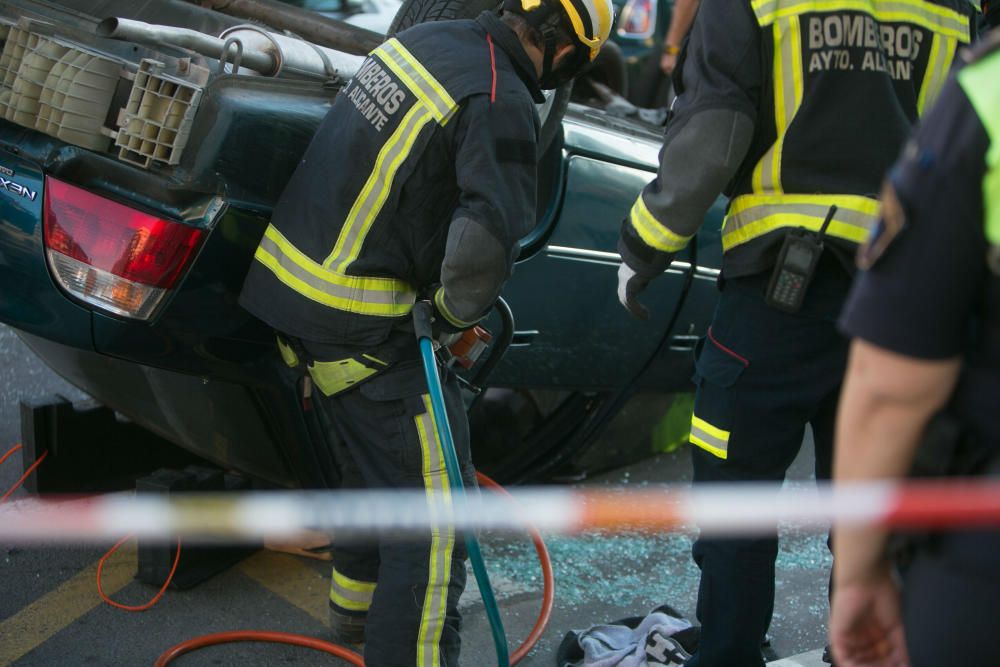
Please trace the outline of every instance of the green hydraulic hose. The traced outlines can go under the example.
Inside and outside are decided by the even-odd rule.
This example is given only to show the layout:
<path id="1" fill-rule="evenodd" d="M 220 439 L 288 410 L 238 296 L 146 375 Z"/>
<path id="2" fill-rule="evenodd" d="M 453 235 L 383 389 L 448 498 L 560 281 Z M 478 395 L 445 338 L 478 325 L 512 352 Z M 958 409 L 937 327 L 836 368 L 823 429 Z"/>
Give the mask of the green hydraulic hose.
<path id="1" fill-rule="evenodd" d="M 436 426 L 449 482 L 456 497 L 464 499 L 465 489 L 450 427 L 440 378 L 434 353 L 431 330 L 432 307 L 429 302 L 418 302 L 413 309 L 413 319 L 415 332 L 418 339 L 431 402 L 432 416 Z M 482 596 L 498 658 L 499 667 L 510 667 L 510 663 L 506 636 L 498 607 L 476 536 L 473 530 L 464 531 L 464 538 L 475 578 Z"/>

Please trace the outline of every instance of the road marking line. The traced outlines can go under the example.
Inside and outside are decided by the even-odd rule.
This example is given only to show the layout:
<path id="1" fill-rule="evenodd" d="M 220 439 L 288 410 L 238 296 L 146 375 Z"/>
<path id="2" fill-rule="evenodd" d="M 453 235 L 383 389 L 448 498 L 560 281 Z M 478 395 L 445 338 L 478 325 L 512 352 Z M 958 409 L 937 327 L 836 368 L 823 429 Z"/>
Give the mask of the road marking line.
<path id="1" fill-rule="evenodd" d="M 328 602 L 329 578 L 302 563 L 300 559 L 290 555 L 263 550 L 246 559 L 238 566 L 239 570 L 269 590 L 324 624 L 328 623 Z"/>
<path id="2" fill-rule="evenodd" d="M 10 617 L 0 622 L 0 664 L 9 664 L 35 649 L 54 635 L 102 603 L 96 588 L 96 574 L 98 563 L 94 562 L 65 582 L 28 605 Z M 136 549 L 132 546 L 122 548 L 104 568 L 102 584 L 106 594 L 110 596 L 119 591 L 132 581 L 137 568 Z"/>

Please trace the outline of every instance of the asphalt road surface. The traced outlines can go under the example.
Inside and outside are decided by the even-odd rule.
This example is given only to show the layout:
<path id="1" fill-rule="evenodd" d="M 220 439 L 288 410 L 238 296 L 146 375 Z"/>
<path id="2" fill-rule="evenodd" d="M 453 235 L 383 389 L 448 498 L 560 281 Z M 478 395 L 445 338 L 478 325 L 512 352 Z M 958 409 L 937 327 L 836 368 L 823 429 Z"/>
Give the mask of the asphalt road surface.
<path id="1" fill-rule="evenodd" d="M 64 665 L 149 665 L 172 645 L 205 633 L 244 629 L 277 630 L 327 638 L 326 612 L 329 566 L 324 562 L 267 550 L 257 551 L 226 571 L 193 588 L 181 591 L 171 589 L 149 612 L 131 613 L 110 607 L 98 597 L 95 579 L 97 563 L 111 544 L 73 548 L 38 545 L 15 547 L 0 545 L 0 665 L 37 666 Z M 555 665 L 555 652 L 567 631 L 645 613 L 666 602 L 693 620 L 698 577 L 689 553 L 693 534 L 673 534 L 590 535 L 547 538 L 556 576 L 556 601 L 551 623 L 534 651 L 521 664 L 530 667 Z M 778 564 L 776 609 L 770 632 L 772 657 L 779 658 L 810 652 L 809 657 L 782 663 L 788 665 L 817 665 L 816 652 L 825 642 L 826 582 L 830 560 L 823 535 L 783 531 Z M 534 624 L 541 600 L 541 577 L 530 542 L 486 535 L 481 541 L 511 644 L 517 645 Z M 87 397 L 51 373 L 8 328 L 0 326 L 0 456 L 20 439 L 18 402 L 56 393 L 76 402 Z M 239 644 L 209 648 L 177 659 L 176 665 L 328 665 L 347 664 L 329 656 L 285 645 Z M 681 450 L 582 482 L 587 485 L 641 485 L 666 482 L 687 483 L 690 474 L 686 451 Z M 494 665 L 494 650 L 485 614 L 470 573 L 470 589 L 463 598 L 463 666 Z M 157 590 L 133 579 L 137 564 L 135 545 L 128 545 L 109 559 L 103 578 L 104 591 L 125 604 L 140 604 L 150 599 Z M 0 493 L 11 487 L 24 469 L 19 451 L 0 465 Z M 793 468 L 793 484 L 808 484 L 812 446 L 806 446 Z"/>

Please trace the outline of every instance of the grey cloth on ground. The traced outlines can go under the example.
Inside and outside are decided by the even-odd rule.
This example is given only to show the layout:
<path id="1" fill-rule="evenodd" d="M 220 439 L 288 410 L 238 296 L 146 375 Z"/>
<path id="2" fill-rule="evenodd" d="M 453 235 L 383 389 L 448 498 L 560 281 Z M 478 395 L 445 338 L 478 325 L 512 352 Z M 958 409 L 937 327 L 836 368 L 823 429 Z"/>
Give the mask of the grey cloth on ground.
<path id="1" fill-rule="evenodd" d="M 652 664 L 674 664 L 661 662 L 650 663 L 647 658 L 647 644 L 649 640 L 658 641 L 660 637 L 668 637 L 691 627 L 691 623 L 686 620 L 673 617 L 663 612 L 653 612 L 644 618 L 637 627 L 633 628 L 623 625 L 595 625 L 579 633 L 578 641 L 584 653 L 584 659 L 574 664 L 573 667 L 646 667 Z M 655 644 L 651 648 L 655 650 Z"/>

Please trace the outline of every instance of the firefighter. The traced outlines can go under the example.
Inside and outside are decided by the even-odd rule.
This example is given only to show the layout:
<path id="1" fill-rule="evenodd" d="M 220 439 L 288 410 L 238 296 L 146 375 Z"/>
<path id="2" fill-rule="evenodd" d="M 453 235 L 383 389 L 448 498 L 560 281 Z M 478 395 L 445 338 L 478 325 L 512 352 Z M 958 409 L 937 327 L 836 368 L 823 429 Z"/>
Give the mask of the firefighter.
<path id="1" fill-rule="evenodd" d="M 901 478 L 917 464 L 918 474 L 954 475 L 999 474 L 1000 419 L 995 401 L 1000 392 L 1000 49 L 1000 31 L 994 30 L 950 81 L 889 176 L 883 200 L 883 221 L 858 258 L 864 268 L 847 302 L 842 321 L 845 330 L 854 337 L 837 426 L 835 480 L 839 482 Z M 884 530 L 844 528 L 835 531 L 835 565 L 830 636 L 838 666 L 955 665 L 982 667 L 998 664 L 1000 640 L 995 630 L 1000 604 L 1000 576 L 996 568 L 1000 532 L 953 532 L 922 538 L 902 573 L 902 607 Z"/>
<path id="2" fill-rule="evenodd" d="M 490 309 L 535 218 L 536 147 L 539 125 L 535 104 L 544 100 L 541 90 L 561 86 L 594 59 L 612 29 L 613 5 L 605 0 L 507 0 L 501 13 L 484 12 L 477 19 L 424 23 L 402 32 L 373 51 L 338 95 L 276 205 L 245 282 L 239 303 L 278 332 L 279 350 L 288 364 L 308 371 L 302 384 L 347 450 L 342 462 L 343 486 L 424 488 L 429 499 L 448 493 L 448 480 L 428 406 L 429 397 L 409 316 L 417 298 L 433 301 L 435 331 L 442 336 L 473 327 Z M 335 545 L 330 601 L 334 633 L 342 642 L 365 643 L 364 658 L 368 667 L 457 665 L 459 649 L 458 600 L 465 583 L 465 554 L 460 537 L 445 529 L 415 541 L 384 541 L 376 545 Z M 458 385 L 452 377 L 445 382 L 446 405 L 466 483 L 474 484 L 466 417 Z"/>
<path id="3" fill-rule="evenodd" d="M 918 117 L 938 96 L 957 47 L 970 41 L 973 11 L 967 0 L 903 0 L 899 2 L 780 0 L 703 0 L 686 47 L 679 95 L 666 131 L 657 178 L 644 188 L 621 227 L 618 296 L 625 308 L 640 319 L 648 314 L 638 296 L 689 243 L 720 191 L 730 198 L 721 234 L 723 254 L 719 301 L 710 328 L 695 353 L 696 394 L 691 434 L 694 484 L 750 481 L 780 485 L 802 442 L 806 425 L 812 426 L 817 478 L 829 478 L 836 404 L 846 361 L 847 343 L 835 326 L 850 283 L 855 251 L 878 219 L 880 183 Z M 700 646 L 689 665 L 750 667 L 763 664 L 761 650 L 772 616 L 777 538 L 698 539 L 692 553 L 701 573 L 696 613 L 702 624 Z"/>

